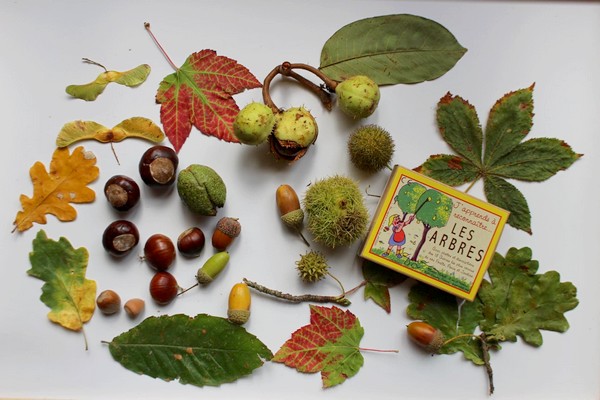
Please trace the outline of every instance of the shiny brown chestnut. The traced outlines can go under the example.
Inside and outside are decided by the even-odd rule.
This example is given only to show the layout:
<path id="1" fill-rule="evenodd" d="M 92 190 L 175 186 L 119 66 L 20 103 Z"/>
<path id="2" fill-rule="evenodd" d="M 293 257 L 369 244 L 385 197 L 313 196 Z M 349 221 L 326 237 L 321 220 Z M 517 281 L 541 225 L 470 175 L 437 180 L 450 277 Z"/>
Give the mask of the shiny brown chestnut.
<path id="1" fill-rule="evenodd" d="M 107 181 L 104 187 L 104 192 L 105 196 L 112 207 L 119 211 L 127 211 L 134 207 L 140 201 L 140 190 L 138 185 L 134 180 L 127 176 L 123 175 L 115 175 Z"/>
<path id="2" fill-rule="evenodd" d="M 162 234 L 154 234 L 146 240 L 144 247 L 144 255 L 143 259 L 149 263 L 151 267 L 158 271 L 164 271 L 168 269 L 175 259 L 175 247 L 170 238 Z"/>
<path id="3" fill-rule="evenodd" d="M 174 276 L 168 272 L 164 271 L 160 271 L 155 274 L 152 279 L 149 286 L 150 294 L 155 302 L 161 305 L 169 304 L 177 295 L 179 291 L 179 286 Z"/>
<path id="4" fill-rule="evenodd" d="M 205 236 L 203 232 L 200 228 L 196 227 L 192 227 L 187 229 L 179 235 L 177 242 L 178 249 L 181 254 L 187 257 L 198 257 L 203 249 L 205 245 Z"/>
<path id="5" fill-rule="evenodd" d="M 125 256 L 127 254 L 139 243 L 139 232 L 135 224 L 127 220 L 118 220 L 111 223 L 105 230 L 102 237 L 102 243 L 105 250 L 114 256 L 119 257 Z"/>
<path id="6" fill-rule="evenodd" d="M 179 162 L 177 154 L 174 150 L 168 147 L 160 145 L 156 145 L 148 149 L 143 155 L 139 163 L 139 172 L 141 177 L 145 184 L 156 187 L 164 186 L 168 186 L 174 183 L 177 173 L 178 162 Z"/>

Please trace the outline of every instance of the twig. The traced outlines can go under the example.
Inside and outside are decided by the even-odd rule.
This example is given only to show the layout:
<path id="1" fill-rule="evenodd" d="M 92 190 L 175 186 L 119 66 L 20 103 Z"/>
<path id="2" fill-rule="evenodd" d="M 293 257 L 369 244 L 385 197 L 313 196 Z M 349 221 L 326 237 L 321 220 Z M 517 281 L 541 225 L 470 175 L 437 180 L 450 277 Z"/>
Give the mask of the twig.
<path id="1" fill-rule="evenodd" d="M 345 294 L 337 296 L 327 296 L 310 294 L 298 295 L 294 295 L 271 289 L 252 281 L 243 278 L 243 282 L 247 284 L 250 287 L 262 293 L 293 303 L 309 302 L 320 303 L 334 303 L 343 306 L 350 306 L 350 301 L 345 296 Z"/>

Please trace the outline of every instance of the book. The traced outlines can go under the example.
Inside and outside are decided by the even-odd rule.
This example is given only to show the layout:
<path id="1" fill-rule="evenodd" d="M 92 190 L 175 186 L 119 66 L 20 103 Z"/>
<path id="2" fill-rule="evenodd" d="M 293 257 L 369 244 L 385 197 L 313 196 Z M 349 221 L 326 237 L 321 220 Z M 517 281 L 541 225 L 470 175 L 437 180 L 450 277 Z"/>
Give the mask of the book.
<path id="1" fill-rule="evenodd" d="M 393 169 L 377 208 L 367 235 L 360 252 L 361 257 L 470 301 L 474 299 L 494 253 L 509 214 L 506 210 L 481 200 L 419 173 L 396 165 Z"/>

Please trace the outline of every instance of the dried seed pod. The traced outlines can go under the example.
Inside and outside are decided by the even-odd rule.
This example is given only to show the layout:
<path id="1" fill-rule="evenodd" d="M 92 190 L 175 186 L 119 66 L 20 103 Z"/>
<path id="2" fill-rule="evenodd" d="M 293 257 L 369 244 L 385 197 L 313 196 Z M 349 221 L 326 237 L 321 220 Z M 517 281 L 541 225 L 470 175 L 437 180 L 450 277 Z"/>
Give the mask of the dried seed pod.
<path id="1" fill-rule="evenodd" d="M 229 295 L 228 308 L 227 316 L 230 322 L 240 325 L 246 323 L 250 316 L 251 294 L 247 284 L 243 283 L 237 283 L 232 288 Z"/>
<path id="2" fill-rule="evenodd" d="M 226 250 L 236 237 L 240 235 L 241 229 L 241 225 L 237 218 L 223 217 L 218 221 L 212 237 L 212 246 L 219 251 L 223 251 Z"/>

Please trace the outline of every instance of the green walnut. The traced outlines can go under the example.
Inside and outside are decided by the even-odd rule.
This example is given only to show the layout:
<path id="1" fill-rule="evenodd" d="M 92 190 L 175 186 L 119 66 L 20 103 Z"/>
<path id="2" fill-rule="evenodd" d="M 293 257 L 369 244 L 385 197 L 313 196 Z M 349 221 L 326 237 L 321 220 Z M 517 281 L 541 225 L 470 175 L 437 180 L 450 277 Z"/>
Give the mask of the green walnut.
<path id="1" fill-rule="evenodd" d="M 217 208 L 223 207 L 226 199 L 226 187 L 221 177 L 211 168 L 207 166 L 197 164 L 193 164 L 180 171 L 177 180 L 177 190 L 181 199 L 192 212 L 202 215 L 213 216 L 217 214 Z"/>

